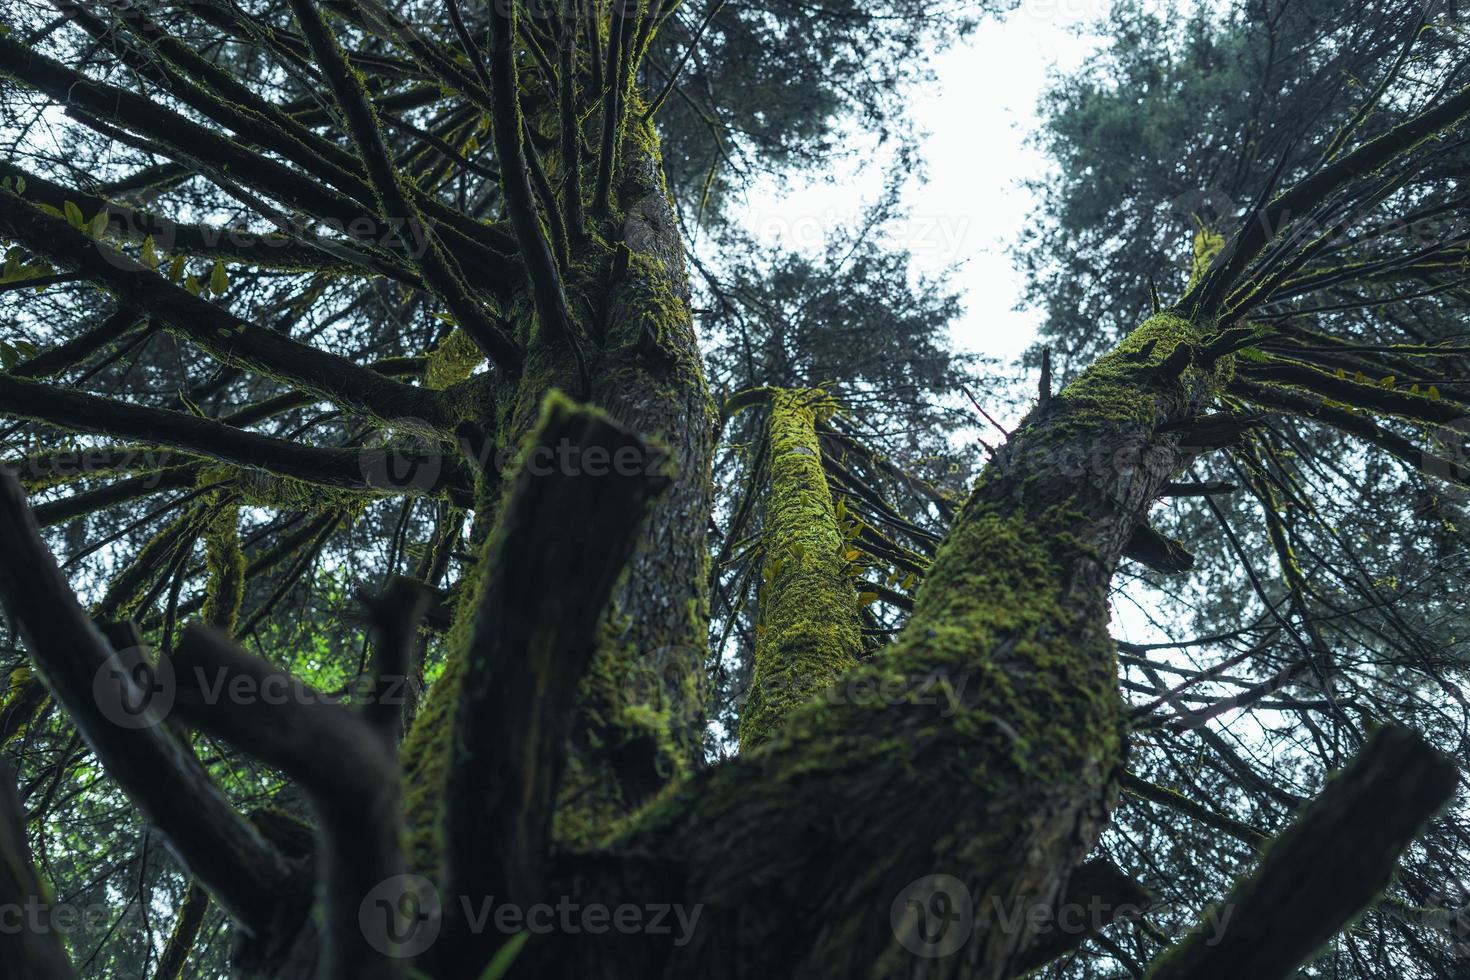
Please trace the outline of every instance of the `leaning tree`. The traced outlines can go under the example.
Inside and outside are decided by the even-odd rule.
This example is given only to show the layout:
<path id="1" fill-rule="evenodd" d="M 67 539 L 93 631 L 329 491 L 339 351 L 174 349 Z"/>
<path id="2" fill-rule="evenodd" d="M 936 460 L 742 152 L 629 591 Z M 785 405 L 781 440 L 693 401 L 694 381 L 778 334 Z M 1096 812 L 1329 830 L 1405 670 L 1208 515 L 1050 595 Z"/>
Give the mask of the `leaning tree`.
<path id="1" fill-rule="evenodd" d="M 1333 312 L 1418 300 L 1438 311 L 1462 298 L 1467 243 L 1461 228 L 1424 242 L 1360 231 L 1366 216 L 1456 211 L 1470 101 L 1457 25 L 1414 22 L 1318 145 L 1284 145 L 1232 227 L 1200 227 L 1180 292 L 1060 388 L 1044 363 L 1034 406 L 959 500 L 875 451 L 817 378 L 781 369 L 716 405 L 704 379 L 675 195 L 709 201 L 712 176 L 691 195 L 665 181 L 660 110 L 682 103 L 680 175 L 703 146 L 724 154 L 714 114 L 679 82 L 724 12 L 649 1 L 386 8 L 370 1 L 156 4 L 55 0 L 58 15 L 0 35 L 0 65 L 25 153 L 1 164 L 0 221 L 11 322 L 46 341 L 46 319 L 91 320 L 53 342 L 7 341 L 0 408 L 26 446 L 0 479 L 0 596 L 34 669 L 14 672 L 0 722 L 11 745 L 42 730 L 61 744 L 51 770 L 26 788 L 48 806 L 70 761 L 88 752 L 191 878 L 158 968 L 177 976 L 210 903 L 228 913 L 236 972 L 254 976 L 1010 976 L 1043 966 L 1149 902 L 1137 883 L 1093 850 L 1130 775 L 1128 743 L 1201 727 L 1126 711 L 1108 613 L 1112 579 L 1124 556 L 1166 573 L 1187 571 L 1189 550 L 1149 522 L 1156 500 L 1218 490 L 1180 474 L 1282 420 L 1329 427 L 1447 486 L 1467 486 L 1454 344 L 1332 332 Z M 1300 810 L 1211 914 L 1148 965 L 1152 976 L 1286 976 L 1378 897 L 1422 825 L 1453 797 L 1458 769 L 1391 717 L 1343 717 L 1341 770 Z M 359 629 L 318 608 L 294 634 L 269 617 L 333 533 L 367 515 L 386 540 L 384 568 L 413 567 L 363 597 L 365 645 L 340 643 Z M 708 591 L 726 566 L 748 569 L 751 663 L 734 756 L 707 761 Z M 1269 605 L 1294 657 L 1262 691 L 1207 707 L 1204 721 L 1309 676 L 1329 702 L 1336 657 L 1286 566 L 1296 602 Z M 899 50 L 926 7 L 769 4 L 765 41 L 799 48 L 812 21 L 862 22 Z M 487 924 L 482 898 L 516 908 L 677 909 L 690 928 L 676 937 L 644 920 L 558 931 Z M 26 816 L 7 786 L 0 813 L 0 890 L 9 910 L 49 900 L 26 849 Z M 712 460 L 723 431 L 744 425 L 751 436 L 750 491 L 730 507 L 711 568 Z M 73 968 L 53 928 L 0 935 L 22 976 L 68 976 Z M 1204 802 L 1154 794 L 1214 830 L 1232 825 Z M 242 767 L 272 788 L 268 805 L 238 805 Z M 120 173 L 96 156 L 99 144 L 139 164 Z M 109 533 L 90 515 L 143 512 Z"/>

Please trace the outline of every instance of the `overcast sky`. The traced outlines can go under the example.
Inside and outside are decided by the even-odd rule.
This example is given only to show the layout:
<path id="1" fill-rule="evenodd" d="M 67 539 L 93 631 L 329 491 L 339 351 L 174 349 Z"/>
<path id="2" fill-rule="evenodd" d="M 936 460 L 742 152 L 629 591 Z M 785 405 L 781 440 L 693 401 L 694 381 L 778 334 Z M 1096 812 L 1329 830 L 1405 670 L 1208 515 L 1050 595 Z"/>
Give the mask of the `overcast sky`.
<path id="1" fill-rule="evenodd" d="M 1075 70 L 1099 41 L 1079 30 L 1105 13 L 1110 0 L 1025 0 L 1006 18 L 985 20 L 969 39 L 933 59 L 936 78 L 913 92 L 913 118 L 921 133 L 920 148 L 928 180 L 911 184 L 906 195 L 911 220 L 894 230 L 896 240 L 913 251 L 917 271 L 936 272 L 957 264 L 951 282 L 963 298 L 967 312 L 953 327 L 956 346 L 1010 361 L 1034 339 L 1038 313 L 1015 311 L 1022 281 L 1006 251 L 1031 219 L 1035 203 L 1020 182 L 1045 166 L 1044 157 L 1026 141 L 1037 128 L 1036 105 L 1052 69 Z M 881 190 L 883 175 L 870 154 L 862 153 L 817 181 L 778 191 L 768 186 L 748 195 L 744 223 L 763 240 L 793 248 L 813 248 L 832 225 L 848 220 Z"/>

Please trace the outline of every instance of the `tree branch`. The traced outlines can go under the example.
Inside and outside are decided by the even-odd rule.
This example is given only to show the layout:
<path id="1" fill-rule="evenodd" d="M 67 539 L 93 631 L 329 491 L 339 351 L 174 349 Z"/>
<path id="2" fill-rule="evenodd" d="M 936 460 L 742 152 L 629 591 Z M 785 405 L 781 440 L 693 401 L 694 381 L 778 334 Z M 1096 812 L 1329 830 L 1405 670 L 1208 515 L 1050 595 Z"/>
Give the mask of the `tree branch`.
<path id="1" fill-rule="evenodd" d="M 1463 88 L 1436 106 L 1432 106 L 1314 172 L 1247 216 L 1245 225 L 1232 240 L 1214 266 L 1183 301 L 1194 316 L 1210 317 L 1215 314 L 1249 265 L 1288 222 L 1310 215 L 1328 196 L 1357 179 L 1373 173 L 1427 139 L 1463 119 L 1470 110 L 1470 87 Z"/>
<path id="2" fill-rule="evenodd" d="M 160 724 L 169 688 L 163 666 L 155 677 L 129 671 L 80 607 L 42 540 L 25 504 L 24 493 L 13 477 L 0 471 L 0 554 L 0 600 L 56 700 L 63 706 L 106 770 L 145 816 L 163 834 L 182 862 L 248 930 L 268 928 L 290 873 L 284 862 L 216 788 L 195 757 Z"/>
<path id="3" fill-rule="evenodd" d="M 142 314 L 127 307 L 121 307 L 100 323 L 71 340 L 44 351 L 8 372 L 15 377 L 38 379 L 57 374 L 74 366 L 92 354 L 121 337 L 142 319 Z"/>
<path id="4" fill-rule="evenodd" d="M 308 793 L 318 817 L 321 848 L 319 875 L 325 888 L 325 975 L 336 980 L 387 980 L 404 976 L 406 961 L 386 955 L 393 933 L 378 917 L 358 918 L 361 906 L 379 886 L 405 872 L 400 844 L 399 772 L 390 752 L 368 721 L 295 678 L 244 652 L 222 635 L 205 627 L 189 626 L 173 659 L 178 683 L 177 711 L 188 723 L 224 739 L 297 780 Z M 385 925 L 384 934 L 368 936 L 367 923 Z"/>
<path id="5" fill-rule="evenodd" d="M 417 418 L 430 425 L 448 425 L 448 413 L 437 393 L 402 384 L 338 356 L 298 342 L 274 331 L 266 330 L 172 284 L 131 257 L 50 216 L 11 193 L 0 191 L 0 231 L 22 242 L 57 265 L 77 269 L 116 294 L 123 303 L 144 311 L 194 342 L 207 353 L 228 364 L 284 379 L 345 407 L 386 419 Z"/>
<path id="6" fill-rule="evenodd" d="M 1151 966 L 1150 980 L 1202 980 L 1287 976 L 1372 901 L 1389 882 L 1399 858 L 1428 819 L 1454 795 L 1459 769 L 1407 729 L 1390 726 L 1377 731 L 1354 760 L 1334 776 L 1287 830 L 1270 843 L 1255 873 L 1235 886 L 1213 919 L 1220 929 L 1198 927 Z"/>
<path id="7" fill-rule="evenodd" d="M 426 248 L 413 260 L 420 274 L 465 331 L 502 371 L 515 372 L 521 363 L 522 352 L 511 337 L 485 313 L 483 307 L 470 296 L 460 270 L 409 199 L 394 166 L 360 78 L 348 66 L 344 52 L 311 0 L 291 0 L 291 6 L 341 108 L 350 134 L 363 161 L 382 216 L 392 222 L 409 222 L 427 235 Z M 508 169 L 502 160 L 502 174 Z"/>
<path id="8" fill-rule="evenodd" d="M 0 413 L 56 425 L 68 429 L 171 446 L 241 466 L 255 468 L 314 484 L 359 491 L 447 493 L 467 501 L 471 482 L 457 462 L 445 467 L 443 458 L 431 456 L 407 458 L 414 481 L 396 480 L 388 461 L 394 451 L 382 449 L 360 450 L 320 448 L 257 434 L 187 413 L 151 408 L 0 375 Z"/>
<path id="9" fill-rule="evenodd" d="M 0 906 L 18 915 L 20 922 L 0 930 L 0 958 L 8 974 L 33 980 L 71 980 L 76 976 L 66 955 L 61 938 L 53 929 L 46 899 L 47 891 L 35 873 L 25 832 L 25 813 L 15 789 L 15 775 L 8 763 L 0 759 Z"/>
<path id="10" fill-rule="evenodd" d="M 472 638 L 463 663 L 445 803 L 447 866 L 451 896 L 493 894 L 525 904 L 542 900 L 551 819 L 579 683 L 598 643 L 598 628 L 613 587 L 635 545 L 652 499 L 669 483 L 666 474 L 649 466 L 658 454 L 604 417 L 552 394 L 508 499 L 487 558 L 488 577 L 479 601 Z M 481 947 L 462 921 L 450 920 L 444 945 L 456 975 L 475 976 L 493 950 Z M 601 455 L 612 463 L 600 476 L 592 463 Z M 581 460 L 586 466 L 551 466 L 557 458 Z"/>

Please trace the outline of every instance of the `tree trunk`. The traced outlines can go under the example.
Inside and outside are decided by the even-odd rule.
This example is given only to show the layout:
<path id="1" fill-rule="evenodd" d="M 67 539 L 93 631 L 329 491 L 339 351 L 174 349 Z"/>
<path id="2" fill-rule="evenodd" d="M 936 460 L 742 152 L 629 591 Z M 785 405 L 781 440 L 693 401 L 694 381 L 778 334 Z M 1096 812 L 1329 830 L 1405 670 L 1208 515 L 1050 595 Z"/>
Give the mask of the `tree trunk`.
<path id="1" fill-rule="evenodd" d="M 843 677 L 827 696 L 794 711 L 772 742 L 700 776 L 638 817 L 612 850 L 645 861 L 635 875 L 626 862 L 600 887 L 628 902 L 659 891 L 703 912 L 692 942 L 630 956 L 628 973 L 596 942 L 546 951 L 549 976 L 595 971 L 602 976 L 970 977 L 991 980 L 1009 975 L 1033 937 L 1029 910 L 1053 904 L 1105 825 L 1125 759 L 1124 720 L 1108 619 L 1108 585 L 1116 565 L 1155 496 L 1190 457 L 1185 430 L 1226 377 L 1219 369 L 1190 366 L 1185 355 L 1203 332 L 1175 316 L 1157 315 L 1115 350 L 1031 414 L 984 472 L 922 585 L 912 620 L 893 648 Z M 587 881 L 593 862 L 579 856 L 568 866 L 569 888 Z"/>
<path id="2" fill-rule="evenodd" d="M 477 493 L 476 535 L 483 548 L 500 505 L 501 468 L 518 466 L 517 456 L 538 418 L 546 393 L 556 388 L 601 410 L 660 449 L 633 462 L 559 457 L 550 463 L 570 474 L 595 478 L 613 467 L 668 470 L 673 482 L 659 499 L 606 616 L 602 641 L 585 680 L 556 822 L 557 838 L 585 842 L 633 810 L 664 784 L 691 771 L 702 751 L 707 639 L 707 523 L 714 499 L 709 476 L 718 419 L 705 381 L 692 322 L 683 247 L 664 186 L 656 138 L 650 125 L 630 125 L 622 147 L 619 211 L 609 222 L 620 238 L 611 246 L 593 233 L 575 249 L 567 280 L 569 307 L 578 327 L 600 343 L 583 376 L 579 353 L 535 323 L 529 291 L 512 305 L 518 338 L 528 348 L 523 370 L 512 382 L 472 378 L 458 386 L 468 419 L 461 432 L 494 434 L 488 448 L 470 449 L 489 465 Z M 404 745 L 406 804 L 412 844 L 409 866 L 432 877 L 440 865 L 439 812 L 456 695 L 457 659 L 468 639 L 482 567 L 467 572 L 450 638 L 448 669 L 429 694 Z M 472 436 L 463 445 L 481 446 Z"/>

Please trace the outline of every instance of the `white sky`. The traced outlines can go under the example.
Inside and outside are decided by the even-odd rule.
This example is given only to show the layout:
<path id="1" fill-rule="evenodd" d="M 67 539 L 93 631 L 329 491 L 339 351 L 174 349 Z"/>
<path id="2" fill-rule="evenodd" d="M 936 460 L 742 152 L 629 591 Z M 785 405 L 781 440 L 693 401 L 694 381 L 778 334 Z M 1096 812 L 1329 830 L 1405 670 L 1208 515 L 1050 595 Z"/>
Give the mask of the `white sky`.
<path id="1" fill-rule="evenodd" d="M 1020 182 L 1047 166 L 1044 156 L 1026 140 L 1040 125 L 1035 109 L 1051 70 L 1074 71 L 1100 41 L 1080 29 L 1106 13 L 1110 0 L 1025 0 L 1007 17 L 985 19 L 970 38 L 932 60 L 936 79 L 917 87 L 912 96 L 912 117 L 920 132 L 920 150 L 928 180 L 909 184 L 905 196 L 911 219 L 894 230 L 893 240 L 912 250 L 916 272 L 937 273 L 954 266 L 950 281 L 965 303 L 965 315 L 952 326 L 956 347 L 1011 361 L 1034 340 L 1040 313 L 1015 311 L 1023 283 L 1006 250 L 1032 218 L 1035 202 Z M 881 159 L 859 151 L 857 162 L 843 162 L 832 172 L 790 188 L 761 187 L 747 197 L 743 224 L 762 240 L 789 248 L 813 249 L 832 226 L 851 221 L 863 203 L 876 199 L 882 187 Z M 1008 427 L 1015 419 L 999 418 Z"/>

